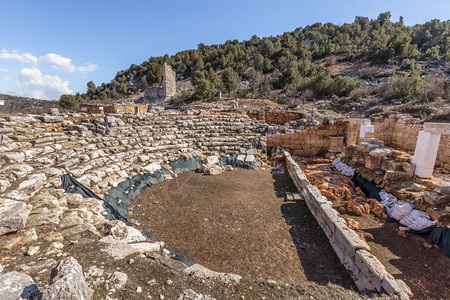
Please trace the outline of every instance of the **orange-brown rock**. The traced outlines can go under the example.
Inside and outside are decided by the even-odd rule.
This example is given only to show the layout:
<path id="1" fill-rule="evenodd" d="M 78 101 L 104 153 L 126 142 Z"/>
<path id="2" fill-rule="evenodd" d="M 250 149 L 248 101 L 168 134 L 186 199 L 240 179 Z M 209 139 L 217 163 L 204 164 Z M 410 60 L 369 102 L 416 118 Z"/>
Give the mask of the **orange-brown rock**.
<path id="1" fill-rule="evenodd" d="M 387 216 L 385 212 L 386 210 L 385 206 L 379 202 L 375 199 L 367 199 L 371 207 L 371 212 L 373 213 L 377 216 L 384 219 L 388 217 Z"/>

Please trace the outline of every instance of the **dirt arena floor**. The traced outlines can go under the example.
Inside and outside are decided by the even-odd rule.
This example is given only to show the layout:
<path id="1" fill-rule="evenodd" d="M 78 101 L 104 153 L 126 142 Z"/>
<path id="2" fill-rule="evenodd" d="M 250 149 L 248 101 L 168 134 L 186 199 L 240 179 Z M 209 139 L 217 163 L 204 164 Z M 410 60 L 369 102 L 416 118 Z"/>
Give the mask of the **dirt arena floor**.
<path id="1" fill-rule="evenodd" d="M 286 174 L 272 175 L 269 170 L 249 170 L 239 169 L 216 176 L 212 176 L 191 172 L 183 174 L 174 179 L 149 188 L 133 201 L 129 218 L 140 223 L 140 229 L 148 232 L 162 240 L 171 248 L 196 262 L 216 271 L 235 273 L 252 280 L 273 280 L 279 283 L 302 283 L 310 281 L 321 284 L 334 283 L 349 289 L 355 289 L 350 277 L 339 261 L 324 234 L 304 203 L 285 202 L 285 191 L 296 192 L 296 187 Z"/>

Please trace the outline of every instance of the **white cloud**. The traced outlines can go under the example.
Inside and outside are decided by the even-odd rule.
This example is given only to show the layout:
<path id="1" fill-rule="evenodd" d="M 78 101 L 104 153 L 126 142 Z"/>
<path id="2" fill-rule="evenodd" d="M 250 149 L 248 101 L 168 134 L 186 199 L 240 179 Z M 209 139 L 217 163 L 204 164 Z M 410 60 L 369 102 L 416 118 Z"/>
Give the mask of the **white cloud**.
<path id="1" fill-rule="evenodd" d="M 49 53 L 45 55 L 40 57 L 39 58 L 39 63 L 47 63 L 51 64 L 53 69 L 71 73 L 75 72 L 77 68 L 73 65 L 71 59 L 62 56 L 54 53 Z"/>
<path id="2" fill-rule="evenodd" d="M 0 68 L 0 72 L 4 72 L 5 73 L 9 72 L 9 70 L 5 68 Z"/>
<path id="3" fill-rule="evenodd" d="M 91 72 L 97 70 L 99 66 L 95 64 L 88 62 L 83 65 L 78 67 L 77 70 L 83 73 Z"/>
<path id="4" fill-rule="evenodd" d="M 70 81 L 63 81 L 59 76 L 55 76 L 43 75 L 39 69 L 35 68 L 22 68 L 19 75 L 19 95 L 49 100 L 54 99 L 58 99 L 60 95 L 65 94 L 72 94 L 73 92 L 68 86 Z"/>
<path id="5" fill-rule="evenodd" d="M 20 53 L 16 50 L 9 51 L 5 49 L 3 49 L 0 53 L 0 59 L 9 59 L 16 60 L 20 62 L 25 63 L 36 65 L 38 64 L 38 58 L 35 56 L 31 54 L 26 52 L 24 53 Z"/>
<path id="6" fill-rule="evenodd" d="M 54 53 L 48 53 L 42 56 L 38 57 L 26 52 L 22 53 L 15 50 L 8 51 L 10 50 L 3 49 L 0 53 L 0 59 L 9 59 L 28 64 L 30 64 L 34 67 L 36 67 L 40 64 L 44 64 L 47 63 L 52 65 L 52 69 L 69 73 L 73 73 L 77 71 L 83 73 L 91 72 L 98 69 L 98 65 L 89 62 L 79 66 L 78 67 L 73 64 L 71 59 Z M 2 71 L 7 69 L 0 69 Z"/>

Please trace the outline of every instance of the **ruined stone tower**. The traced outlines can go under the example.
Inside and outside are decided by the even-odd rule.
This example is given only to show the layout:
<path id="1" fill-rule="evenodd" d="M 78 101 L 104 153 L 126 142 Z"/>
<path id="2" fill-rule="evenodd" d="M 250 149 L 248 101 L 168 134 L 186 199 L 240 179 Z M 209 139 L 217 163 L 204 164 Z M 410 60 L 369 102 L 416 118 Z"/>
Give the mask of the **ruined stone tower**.
<path id="1" fill-rule="evenodd" d="M 163 68 L 163 84 L 164 96 L 164 100 L 168 100 L 176 95 L 176 74 L 174 70 L 168 64 L 164 63 Z"/>

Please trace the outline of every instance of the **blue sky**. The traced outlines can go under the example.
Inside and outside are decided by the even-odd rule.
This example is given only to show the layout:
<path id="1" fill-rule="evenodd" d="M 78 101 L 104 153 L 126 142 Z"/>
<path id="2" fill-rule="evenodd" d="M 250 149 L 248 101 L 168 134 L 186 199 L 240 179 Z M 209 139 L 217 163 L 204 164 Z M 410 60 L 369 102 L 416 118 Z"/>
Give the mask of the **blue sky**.
<path id="1" fill-rule="evenodd" d="M 26 1 L 18 0 L 12 1 L 0 0 L 0 93 L 39 97 L 46 99 L 57 99 L 61 93 L 86 92 L 86 82 L 92 80 L 97 84 L 110 81 L 118 71 L 128 68 L 132 63 L 138 64 L 152 56 L 171 55 L 182 50 L 196 48 L 199 43 L 212 44 L 222 43 L 229 39 L 248 40 L 254 33 L 261 37 L 275 35 L 317 22 L 331 22 L 339 24 L 352 22 L 357 15 L 375 19 L 380 12 L 391 11 L 393 21 L 404 15 L 406 25 L 422 23 L 432 19 L 448 20 L 450 16 L 450 0 L 381 0 L 373 1 L 341 0 L 292 1 L 280 0 L 238 1 L 232 0 L 186 1 L 115 1 L 85 0 L 67 1 Z"/>

